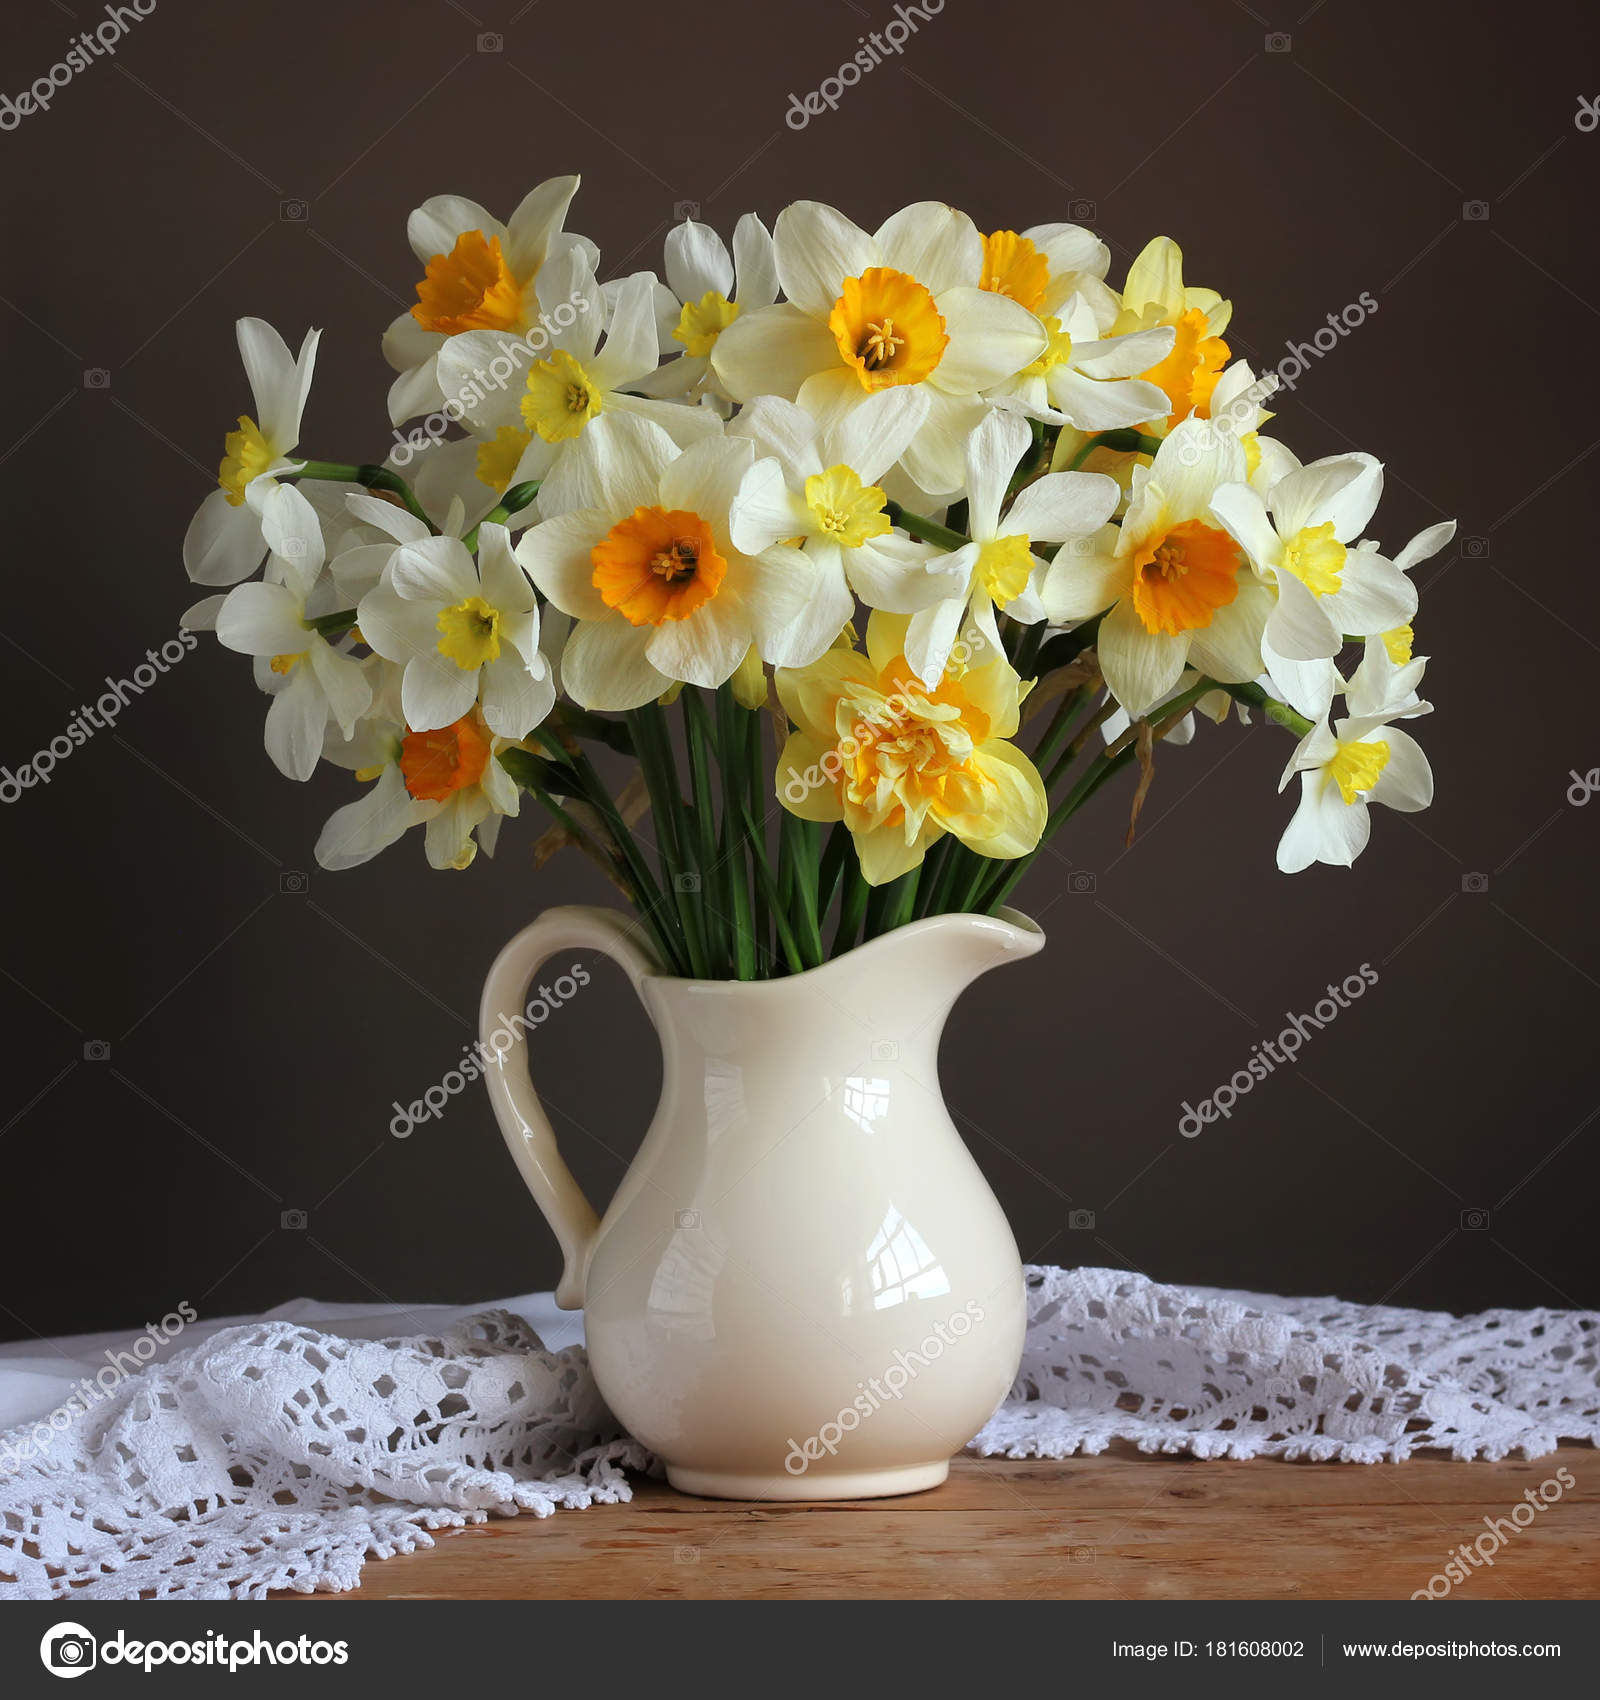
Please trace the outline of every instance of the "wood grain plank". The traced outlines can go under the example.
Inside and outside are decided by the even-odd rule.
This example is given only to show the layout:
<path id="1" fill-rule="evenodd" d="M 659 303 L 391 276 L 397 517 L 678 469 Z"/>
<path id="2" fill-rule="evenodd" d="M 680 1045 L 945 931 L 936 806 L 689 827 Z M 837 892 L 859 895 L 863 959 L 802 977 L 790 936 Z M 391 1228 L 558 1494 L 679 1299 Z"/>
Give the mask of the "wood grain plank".
<path id="1" fill-rule="evenodd" d="M 632 1503 L 537 1518 L 503 1519 L 441 1538 L 434 1549 L 368 1565 L 362 1589 L 337 1598 L 1072 1598 L 1335 1599 L 1406 1598 L 1441 1570 L 1448 1557 L 1563 1468 L 1575 1481 L 1455 1590 L 1458 1598 L 1591 1598 L 1600 1595 L 1600 1455 L 1588 1447 L 1565 1447 L 1547 1459 L 1465 1464 L 1435 1458 L 1372 1466 L 1220 1461 L 1145 1456 L 1121 1446 L 1098 1458 L 1052 1461 L 960 1458 L 946 1486 L 920 1496 L 836 1505 L 753 1505 L 688 1498 L 657 1482 L 639 1483 Z"/>

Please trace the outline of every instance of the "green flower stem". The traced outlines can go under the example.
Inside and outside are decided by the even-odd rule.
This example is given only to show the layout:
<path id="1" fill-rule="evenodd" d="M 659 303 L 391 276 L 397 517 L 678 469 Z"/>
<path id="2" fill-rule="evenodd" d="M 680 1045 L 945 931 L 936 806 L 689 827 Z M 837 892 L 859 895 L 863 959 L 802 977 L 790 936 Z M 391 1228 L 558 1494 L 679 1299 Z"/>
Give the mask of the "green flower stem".
<path id="1" fill-rule="evenodd" d="M 1022 628 L 1011 663 L 1017 673 L 1025 678 L 1032 675 L 1045 637 L 1047 622 L 1042 620 L 1033 625 Z"/>
<path id="2" fill-rule="evenodd" d="M 1065 691 L 1052 719 L 1032 754 L 1033 764 L 1042 774 L 1057 752 L 1061 743 L 1069 733 L 1073 716 L 1078 710 L 1090 688 L 1085 685 Z"/>
<path id="3" fill-rule="evenodd" d="M 679 973 L 689 972 L 684 938 L 676 929 L 674 917 L 635 840 L 616 807 L 602 779 L 581 751 L 568 751 L 554 732 L 541 726 L 532 734 L 553 755 L 555 767 L 565 767 L 575 781 L 574 790 L 599 812 L 636 889 L 643 914 L 655 937 L 665 963 Z M 521 775 L 508 758 L 522 753 L 531 762 L 538 762 L 529 752 L 507 750 L 500 761 L 521 783 Z"/>
<path id="4" fill-rule="evenodd" d="M 540 481 L 528 481 L 509 488 L 496 506 L 475 526 L 462 537 L 463 545 L 470 551 L 476 552 L 481 526 L 487 523 L 503 524 L 528 506 L 536 496 L 540 487 Z"/>
<path id="5" fill-rule="evenodd" d="M 912 536 L 935 543 L 952 552 L 965 546 L 972 540 L 960 532 L 927 517 L 904 508 L 894 501 L 887 501 L 884 510 L 892 524 L 901 526 Z"/>
<path id="6" fill-rule="evenodd" d="M 1052 791 L 1076 761 L 1088 739 L 1117 711 L 1118 706 L 1114 699 L 1109 698 L 1076 728 L 1070 741 L 1044 777 L 1047 794 Z"/>
<path id="7" fill-rule="evenodd" d="M 746 799 L 743 814 L 744 830 L 755 860 L 758 881 L 764 892 L 775 924 L 781 950 L 791 973 L 802 973 L 810 964 L 804 958 L 786 912 L 786 907 L 773 873 L 762 836 Z"/>
<path id="8" fill-rule="evenodd" d="M 808 966 L 820 965 L 824 955 L 818 907 L 819 876 L 815 840 L 810 823 L 785 811 L 780 826 L 780 841 L 786 849 L 791 871 L 789 898 L 789 912 L 797 941 Z"/>
<path id="9" fill-rule="evenodd" d="M 625 722 L 582 709 L 570 702 L 561 702 L 554 707 L 549 718 L 557 729 L 577 737 L 604 744 L 617 753 L 631 758 L 636 756 L 633 740 Z"/>
<path id="10" fill-rule="evenodd" d="M 989 913 L 1006 901 L 1044 846 L 1060 828 L 1106 782 L 1137 758 L 1136 734 L 1097 754 L 1064 800 L 1051 811 L 1037 847 L 1026 855 L 1011 862 L 980 892 L 980 912 Z M 1163 718 L 1152 730 L 1157 742 L 1176 726 L 1202 696 L 1218 687 L 1215 681 L 1206 678 L 1163 706 Z M 1092 724 L 1081 733 L 1079 742 L 1092 728 Z M 1129 734 L 1135 734 L 1136 721 Z"/>
<path id="11" fill-rule="evenodd" d="M 682 841 L 693 863 L 693 871 L 699 877 L 708 964 L 719 973 L 734 959 L 733 941 L 726 932 L 734 911 L 732 889 L 734 878 L 729 858 L 733 847 L 724 833 L 723 853 L 719 855 L 715 838 L 716 814 L 711 787 L 710 766 L 715 739 L 700 689 L 686 685 L 679 696 L 684 715 L 685 743 L 693 808 L 682 824 Z"/>
<path id="12" fill-rule="evenodd" d="M 1284 703 L 1268 695 L 1260 686 L 1253 683 L 1239 684 L 1222 684 L 1213 688 L 1220 688 L 1236 701 L 1262 712 L 1266 718 L 1291 731 L 1298 737 L 1303 737 L 1313 730 L 1314 723 Z"/>
<path id="13" fill-rule="evenodd" d="M 1071 664 L 1086 649 L 1094 644 L 1103 615 L 1097 615 L 1068 632 L 1062 632 L 1045 642 L 1036 662 L 1036 672 L 1039 677 Z"/>
<path id="14" fill-rule="evenodd" d="M 843 873 L 844 884 L 839 919 L 831 954 L 836 959 L 853 947 L 868 905 L 870 889 L 854 860 L 847 863 Z"/>
<path id="15" fill-rule="evenodd" d="M 357 622 L 357 612 L 354 608 L 333 613 L 304 619 L 301 623 L 308 629 L 314 631 L 326 638 L 335 638 L 343 635 L 353 629 Z"/>
<path id="16" fill-rule="evenodd" d="M 723 782 L 725 852 L 721 870 L 731 909 L 731 940 L 734 976 L 742 981 L 757 978 L 758 959 L 747 856 L 750 844 L 744 795 L 748 740 L 737 716 L 744 714 L 733 695 L 731 685 L 725 683 L 718 688 L 716 697 L 717 725 L 715 744 Z"/>
<path id="17" fill-rule="evenodd" d="M 831 906 L 842 872 L 851 853 L 851 840 L 847 827 L 840 821 L 833 825 L 820 863 L 817 887 L 816 908 L 819 919 L 826 916 Z"/>
<path id="18" fill-rule="evenodd" d="M 1097 447 L 1119 452 L 1137 452 L 1154 456 L 1160 447 L 1160 439 L 1128 429 L 1118 429 L 1097 433 L 1081 446 L 1065 470 L 1077 470 Z"/>
<path id="19" fill-rule="evenodd" d="M 765 879 L 760 873 L 765 860 L 765 821 L 753 825 L 765 792 L 765 769 L 762 713 L 747 710 L 742 728 L 744 736 L 744 788 L 740 803 L 746 834 L 755 863 L 753 926 L 758 956 L 771 960 L 774 954 L 770 908 L 771 869 L 767 866 Z M 730 761 L 739 759 L 734 752 L 730 752 Z M 735 726 L 741 724 L 735 716 Z"/>
<path id="20" fill-rule="evenodd" d="M 711 978 L 698 904 L 688 882 L 689 871 L 680 832 L 683 808 L 676 766 L 660 705 L 652 702 L 630 712 L 630 722 L 651 802 L 663 886 L 670 891 L 683 935 L 691 974 L 698 978 Z"/>
<path id="21" fill-rule="evenodd" d="M 317 480 L 355 483 L 372 490 L 382 491 L 398 496 L 410 513 L 426 525 L 431 533 L 438 535 L 438 530 L 404 478 L 390 469 L 374 464 L 356 464 L 309 460 L 300 468 L 298 476 Z"/>
<path id="22" fill-rule="evenodd" d="M 926 854 L 920 870 L 921 876 L 911 918 L 919 919 L 934 911 L 933 904 L 938 892 L 953 839 L 946 835 L 938 840 Z"/>

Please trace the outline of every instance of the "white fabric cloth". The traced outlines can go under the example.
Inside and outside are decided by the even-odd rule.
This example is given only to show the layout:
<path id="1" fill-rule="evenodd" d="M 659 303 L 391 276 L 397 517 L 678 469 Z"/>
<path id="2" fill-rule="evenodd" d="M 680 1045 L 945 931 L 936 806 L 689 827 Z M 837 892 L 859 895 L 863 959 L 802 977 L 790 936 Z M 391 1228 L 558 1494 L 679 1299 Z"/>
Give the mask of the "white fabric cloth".
<path id="1" fill-rule="evenodd" d="M 126 1354 L 126 1335 L 0 1346 L 0 1470 L 0 1598 L 259 1598 L 271 1589 L 341 1591 L 356 1587 L 365 1560 L 432 1544 L 429 1530 L 629 1498 L 625 1471 L 654 1469 L 648 1453 L 619 1432 L 589 1376 L 579 1321 L 540 1293 L 488 1307 L 339 1307 L 300 1301 L 261 1318 L 191 1324 L 122 1379 L 106 1374 L 107 1352 Z M 1030 1324 L 1017 1386 L 972 1446 L 981 1455 L 1063 1457 L 1129 1439 L 1146 1452 L 1378 1462 L 1437 1447 L 1463 1459 L 1542 1455 L 1564 1439 L 1600 1443 L 1600 1314 L 1581 1312 L 1492 1312 L 1470 1317 L 1157 1285 L 1126 1271 L 1030 1269 Z"/>

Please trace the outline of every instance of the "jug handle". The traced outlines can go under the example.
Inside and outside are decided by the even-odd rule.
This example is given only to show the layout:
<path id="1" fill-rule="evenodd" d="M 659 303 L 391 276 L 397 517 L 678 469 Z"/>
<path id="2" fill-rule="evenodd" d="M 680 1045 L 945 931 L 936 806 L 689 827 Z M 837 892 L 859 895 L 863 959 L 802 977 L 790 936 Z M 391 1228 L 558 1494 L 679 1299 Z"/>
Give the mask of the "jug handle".
<path id="1" fill-rule="evenodd" d="M 498 1051 L 490 1035 L 506 1031 L 506 1012 L 522 1009 L 527 988 L 540 967 L 555 954 L 572 950 L 602 950 L 622 967 L 637 992 L 643 979 L 667 972 L 644 943 L 639 923 L 615 910 L 563 906 L 546 912 L 507 943 L 490 970 L 480 1006 L 480 1039 L 488 1089 L 498 1124 L 524 1181 L 560 1243 L 565 1267 L 554 1298 L 561 1309 L 582 1308 L 586 1272 L 600 1220 L 559 1153 L 555 1134 L 531 1080 L 525 1029 L 511 1021 L 512 1043 Z"/>

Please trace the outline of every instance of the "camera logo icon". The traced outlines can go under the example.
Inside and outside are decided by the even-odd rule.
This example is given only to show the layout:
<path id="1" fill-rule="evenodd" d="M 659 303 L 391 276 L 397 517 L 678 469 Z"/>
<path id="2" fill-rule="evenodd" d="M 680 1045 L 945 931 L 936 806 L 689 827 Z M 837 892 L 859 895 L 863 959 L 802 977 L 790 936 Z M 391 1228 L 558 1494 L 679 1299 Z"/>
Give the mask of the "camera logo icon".
<path id="1" fill-rule="evenodd" d="M 1487 1231 L 1490 1226 L 1490 1213 L 1487 1209 L 1473 1208 L 1462 1211 L 1460 1218 L 1461 1230 L 1468 1232 Z"/>
<path id="2" fill-rule="evenodd" d="M 1097 205 L 1093 200 L 1079 199 L 1070 202 L 1068 210 L 1070 221 L 1077 223 L 1091 223 L 1097 218 Z"/>
<path id="3" fill-rule="evenodd" d="M 303 1210 L 297 1209 L 289 1209 L 282 1212 L 280 1218 L 281 1229 L 303 1231 L 307 1229 L 308 1221 L 307 1213 Z"/>
<path id="4" fill-rule="evenodd" d="M 279 890 L 281 894 L 292 895 L 304 895 L 308 889 L 308 877 L 303 871 L 287 870 L 280 873 L 279 880 Z"/>
<path id="5" fill-rule="evenodd" d="M 111 1053 L 111 1046 L 107 1040 L 87 1040 L 83 1047 L 83 1054 L 84 1060 L 92 1062 L 104 1062 L 109 1061 Z"/>
<path id="6" fill-rule="evenodd" d="M 1281 32 L 1272 32 L 1265 37 L 1265 51 L 1270 54 L 1289 54 L 1292 49 L 1292 38 L 1289 34 Z"/>
<path id="7" fill-rule="evenodd" d="M 1461 888 L 1464 893 L 1480 894 L 1487 891 L 1489 882 L 1487 874 L 1479 872 L 1468 872 L 1461 877 Z"/>
<path id="8" fill-rule="evenodd" d="M 503 51 L 504 39 L 500 33 L 494 32 L 482 32 L 477 37 L 477 51 L 481 54 L 498 54 Z"/>
<path id="9" fill-rule="evenodd" d="M 698 873 L 690 872 L 674 876 L 674 890 L 683 893 L 697 893 L 701 891 L 702 885 L 701 877 Z"/>
<path id="10" fill-rule="evenodd" d="M 1086 870 L 1078 870 L 1071 873 L 1068 883 L 1070 892 L 1074 894 L 1094 894 L 1097 889 L 1097 879 L 1094 872 Z"/>
<path id="11" fill-rule="evenodd" d="M 1472 537 L 1464 540 L 1462 544 L 1462 553 L 1464 557 L 1471 559 L 1483 559 L 1490 556 L 1490 539 L 1482 537 Z"/>
<path id="12" fill-rule="evenodd" d="M 69 1678 L 78 1676 L 95 1667 L 97 1660 L 97 1644 L 93 1636 L 81 1625 L 70 1621 L 51 1626 L 40 1642 L 41 1663 L 54 1675 Z"/>
<path id="13" fill-rule="evenodd" d="M 698 201 L 690 200 L 679 200 L 674 205 L 674 220 L 690 220 L 699 221 L 701 213 L 701 205 Z"/>
<path id="14" fill-rule="evenodd" d="M 279 212 L 280 220 L 284 222 L 304 223 L 309 220 L 309 203 L 299 198 L 291 198 L 280 201 Z"/>
<path id="15" fill-rule="evenodd" d="M 1462 215 L 1463 219 L 1470 222 L 1487 222 L 1490 216 L 1490 204 L 1482 200 L 1469 200 L 1463 204 Z"/>
<path id="16" fill-rule="evenodd" d="M 899 1047 L 897 1042 L 892 1040 L 874 1040 L 871 1047 L 871 1055 L 874 1060 L 885 1061 L 897 1060 L 899 1056 Z"/>
<path id="17" fill-rule="evenodd" d="M 1076 1231 L 1094 1230 L 1096 1223 L 1096 1216 L 1094 1211 L 1090 1209 L 1077 1209 L 1069 1212 L 1067 1224 L 1069 1230 Z"/>
<path id="18" fill-rule="evenodd" d="M 694 1230 L 699 1228 L 701 1224 L 700 1213 L 694 1209 L 683 1209 L 675 1213 L 675 1227 L 679 1230 Z"/>
<path id="19" fill-rule="evenodd" d="M 86 389 L 97 390 L 108 390 L 111 386 L 111 372 L 104 368 L 87 368 L 83 374 L 83 384 Z"/>

